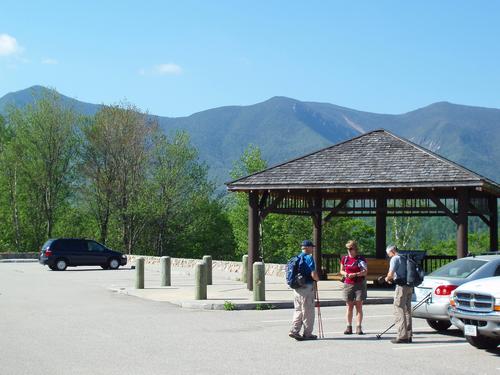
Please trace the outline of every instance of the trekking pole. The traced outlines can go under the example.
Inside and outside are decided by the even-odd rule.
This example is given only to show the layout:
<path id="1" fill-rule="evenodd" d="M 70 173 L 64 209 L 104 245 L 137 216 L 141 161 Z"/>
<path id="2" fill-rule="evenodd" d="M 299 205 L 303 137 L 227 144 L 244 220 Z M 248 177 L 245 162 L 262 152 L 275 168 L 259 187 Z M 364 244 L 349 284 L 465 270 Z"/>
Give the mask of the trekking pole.
<path id="1" fill-rule="evenodd" d="M 317 284 L 316 280 L 314 284 L 315 294 L 316 303 L 318 318 L 318 334 L 319 338 L 324 338 L 324 334 L 322 318 L 320 307 L 319 293 L 318 290 Z"/>
<path id="2" fill-rule="evenodd" d="M 431 297 L 432 293 L 431 291 L 428 295 L 412 308 L 412 312 L 413 312 L 419 307 L 429 300 Z M 383 335 L 396 325 L 394 323 L 384 331 L 381 333 L 376 335 L 377 339 L 381 339 L 382 335 Z"/>

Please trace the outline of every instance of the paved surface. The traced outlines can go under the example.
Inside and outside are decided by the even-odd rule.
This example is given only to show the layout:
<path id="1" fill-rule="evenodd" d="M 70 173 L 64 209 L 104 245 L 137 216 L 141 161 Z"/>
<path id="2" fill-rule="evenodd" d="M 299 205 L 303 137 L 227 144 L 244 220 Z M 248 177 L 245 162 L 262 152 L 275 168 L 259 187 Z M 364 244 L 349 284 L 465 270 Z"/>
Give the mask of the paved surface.
<path id="1" fill-rule="evenodd" d="M 500 359 L 498 352 L 492 353 L 476 349 L 465 342 L 456 330 L 447 335 L 436 334 L 422 321 L 414 320 L 416 334 L 414 344 L 398 346 L 388 342 L 393 333 L 378 342 L 374 335 L 391 323 L 392 308 L 388 305 L 372 305 L 366 307 L 365 330 L 368 334 L 361 337 L 343 335 L 343 307 L 322 308 L 326 339 L 314 342 L 297 342 L 287 337 L 291 316 L 291 310 L 243 311 L 207 311 L 183 309 L 169 303 L 152 301 L 108 292 L 108 285 L 132 283 L 133 270 L 106 271 L 97 269 L 78 269 L 55 273 L 37 264 L 6 263 L 0 265 L 0 375 L 28 374 L 32 375 L 85 374 L 279 374 L 325 373 L 334 374 L 500 374 Z"/>
<path id="2" fill-rule="evenodd" d="M 145 289 L 134 289 L 130 281 L 114 284 L 108 288 L 115 292 L 160 302 L 169 302 L 187 308 L 215 310 L 223 310 L 225 301 L 230 302 L 236 310 L 243 310 L 261 308 L 262 306 L 275 308 L 293 308 L 293 294 L 281 277 L 266 277 L 266 302 L 254 302 L 252 292 L 247 290 L 246 285 L 239 280 L 239 274 L 232 273 L 214 272 L 213 277 L 213 285 L 209 285 L 207 289 L 207 300 L 201 301 L 194 300 L 194 271 L 188 268 L 172 268 L 172 287 L 160 287 L 160 274 L 158 265 L 146 265 L 145 274 Z M 342 297 L 342 283 L 329 281 L 327 282 L 319 282 L 320 297 L 322 306 L 345 306 Z M 392 303 L 393 291 L 386 289 L 374 289 L 370 287 L 369 290 L 367 304 L 375 304 Z"/>

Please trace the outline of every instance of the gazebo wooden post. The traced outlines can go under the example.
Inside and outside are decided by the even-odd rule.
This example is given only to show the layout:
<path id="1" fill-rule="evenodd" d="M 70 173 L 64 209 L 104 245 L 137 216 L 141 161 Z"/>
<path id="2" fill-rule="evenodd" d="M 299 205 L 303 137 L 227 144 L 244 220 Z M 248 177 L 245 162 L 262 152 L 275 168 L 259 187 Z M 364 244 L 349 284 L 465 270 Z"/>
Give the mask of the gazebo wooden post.
<path id="1" fill-rule="evenodd" d="M 488 199 L 488 203 L 490 215 L 489 217 L 490 219 L 490 251 L 498 251 L 498 208 L 497 197 L 491 195 Z"/>
<path id="2" fill-rule="evenodd" d="M 317 272 L 321 279 L 323 279 L 322 264 L 322 214 L 321 210 L 322 206 L 322 197 L 316 197 L 314 203 L 315 212 L 313 214 L 313 241 L 315 245 L 314 253 L 313 255 Z"/>
<path id="3" fill-rule="evenodd" d="M 376 258 L 380 259 L 384 259 L 386 256 L 385 247 L 386 249 L 386 223 L 387 209 L 386 211 L 387 203 L 385 196 L 378 196 L 376 200 L 376 250 Z"/>
<path id="4" fill-rule="evenodd" d="M 247 283 L 247 288 L 252 291 L 253 287 L 253 266 L 254 262 L 258 261 L 259 237 L 259 212 L 258 199 L 259 197 L 257 192 L 252 192 L 252 190 L 249 194 L 248 215 L 248 260 Z"/>
<path id="5" fill-rule="evenodd" d="M 457 224 L 457 233 L 456 237 L 457 249 L 457 258 L 462 258 L 466 256 L 468 252 L 468 206 L 469 200 L 468 191 L 464 189 L 459 189 L 457 196 L 458 205 Z"/>

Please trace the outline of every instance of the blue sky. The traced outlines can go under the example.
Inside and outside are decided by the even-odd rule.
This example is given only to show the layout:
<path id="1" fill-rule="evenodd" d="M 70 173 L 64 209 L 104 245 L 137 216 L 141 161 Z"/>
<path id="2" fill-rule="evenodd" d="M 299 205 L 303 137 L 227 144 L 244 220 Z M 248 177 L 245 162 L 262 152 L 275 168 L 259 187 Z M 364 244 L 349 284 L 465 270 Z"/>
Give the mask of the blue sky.
<path id="1" fill-rule="evenodd" d="M 126 99 L 152 113 L 169 116 L 179 116 L 218 106 L 253 104 L 278 94 L 304 100 L 328 102 L 361 110 L 384 113 L 401 113 L 439 101 L 500 108 L 500 2 L 490 1 L 161 1 L 20 1 L 2 0 L 0 16 L 0 95 L 38 84 L 54 87 L 64 94 L 93 103 L 113 103 Z"/>

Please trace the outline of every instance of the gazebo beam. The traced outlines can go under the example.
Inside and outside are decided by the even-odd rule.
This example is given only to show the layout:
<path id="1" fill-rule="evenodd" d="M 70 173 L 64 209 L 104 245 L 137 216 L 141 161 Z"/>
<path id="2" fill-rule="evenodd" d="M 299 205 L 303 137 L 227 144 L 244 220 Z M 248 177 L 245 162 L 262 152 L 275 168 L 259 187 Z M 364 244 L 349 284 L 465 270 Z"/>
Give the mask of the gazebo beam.
<path id="1" fill-rule="evenodd" d="M 386 217 L 387 215 L 386 210 L 387 202 L 385 197 L 381 196 L 377 198 L 376 219 L 376 258 L 383 259 L 387 256 L 385 251 L 386 245 Z"/>
<path id="2" fill-rule="evenodd" d="M 316 269 L 320 278 L 323 278 L 322 269 L 322 223 L 323 225 L 322 218 L 322 212 L 321 211 L 313 213 L 313 241 L 315 245 L 314 253 L 313 255 L 315 263 Z M 322 202 L 321 196 L 314 199 L 314 204 L 315 208 L 321 210 Z"/>
<path id="3" fill-rule="evenodd" d="M 457 199 L 458 203 L 457 226 L 457 234 L 456 238 L 457 246 L 457 258 L 461 258 L 465 257 L 468 253 L 468 216 L 469 198 L 468 191 L 464 189 L 458 190 L 458 195 Z"/>
<path id="4" fill-rule="evenodd" d="M 259 197 L 257 192 L 249 192 L 248 215 L 248 259 L 247 282 L 247 288 L 252 291 L 253 288 L 253 263 L 258 261 L 259 239 Z"/>
<path id="5" fill-rule="evenodd" d="M 492 196 L 488 198 L 488 203 L 490 214 L 489 218 L 490 238 L 490 251 L 498 251 L 498 208 L 497 197 Z"/>

